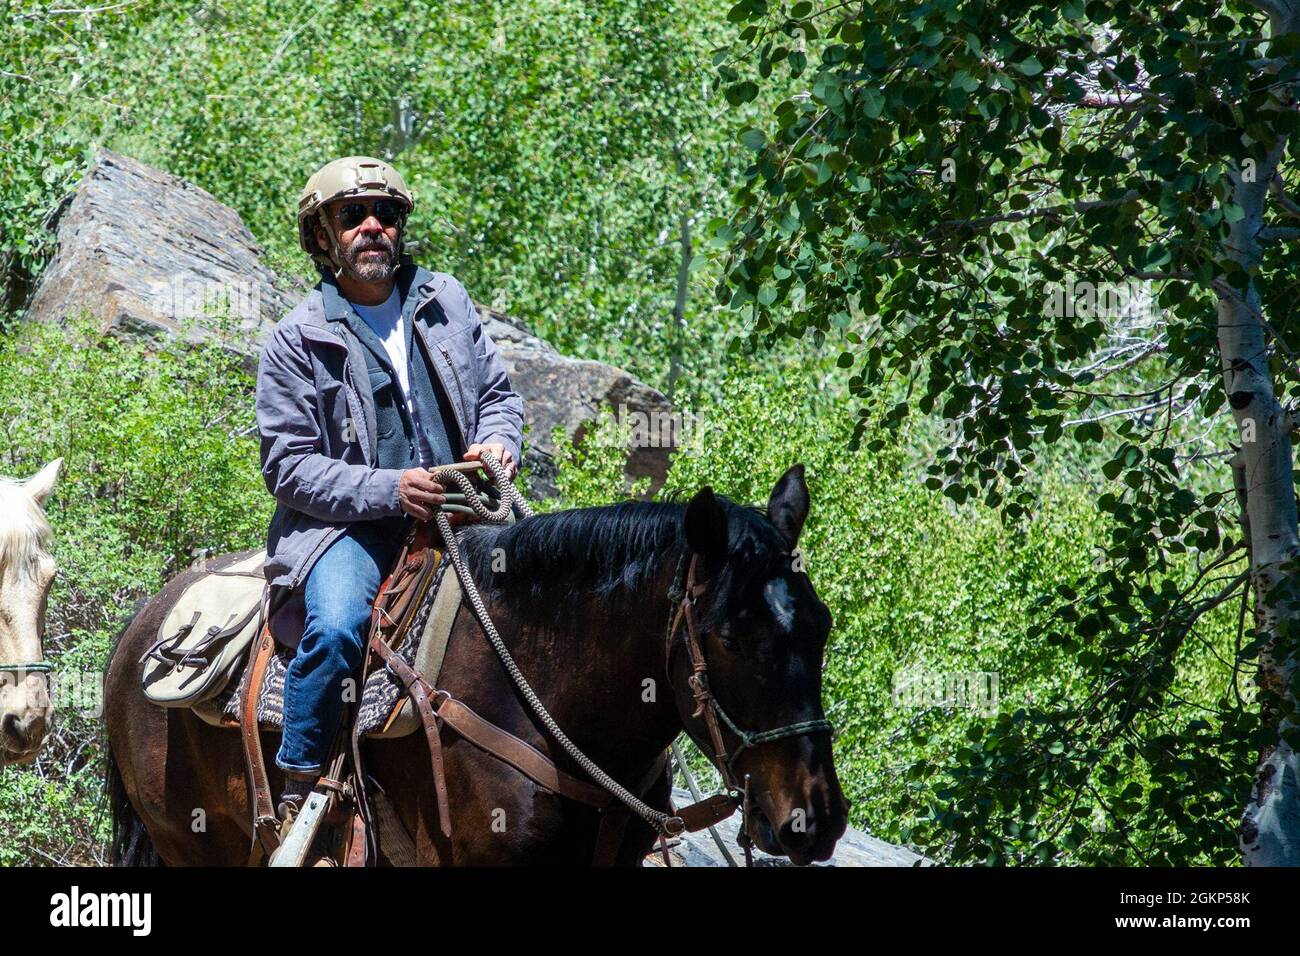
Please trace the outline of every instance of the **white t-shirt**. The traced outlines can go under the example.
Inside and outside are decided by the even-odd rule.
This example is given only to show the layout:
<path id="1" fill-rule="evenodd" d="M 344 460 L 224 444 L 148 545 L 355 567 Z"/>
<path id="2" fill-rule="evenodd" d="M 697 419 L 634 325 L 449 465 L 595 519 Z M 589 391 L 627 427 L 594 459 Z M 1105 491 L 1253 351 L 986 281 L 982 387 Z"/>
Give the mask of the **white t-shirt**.
<path id="1" fill-rule="evenodd" d="M 369 306 L 352 303 L 355 310 L 381 341 L 398 378 L 401 396 L 412 422 L 416 424 L 421 468 L 431 464 L 432 455 L 419 422 L 409 383 L 409 365 L 406 347 L 404 326 L 401 320 L 401 304 L 396 286 L 386 301 L 376 306 Z"/>

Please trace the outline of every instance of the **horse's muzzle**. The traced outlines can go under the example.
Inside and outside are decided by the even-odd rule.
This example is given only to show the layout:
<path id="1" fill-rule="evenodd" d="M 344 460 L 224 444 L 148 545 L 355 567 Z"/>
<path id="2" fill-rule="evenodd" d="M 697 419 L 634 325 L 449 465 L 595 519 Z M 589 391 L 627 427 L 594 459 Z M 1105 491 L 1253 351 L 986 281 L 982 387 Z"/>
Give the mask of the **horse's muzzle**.
<path id="1" fill-rule="evenodd" d="M 800 804 L 785 810 L 778 810 L 770 794 L 758 794 L 750 823 L 749 836 L 763 852 L 779 856 L 788 856 L 793 864 L 801 866 L 830 859 L 837 843 L 847 828 L 848 804 L 838 786 L 821 781 L 809 781 Z M 781 821 L 779 827 L 774 824 L 774 818 Z"/>
<path id="2" fill-rule="evenodd" d="M 34 760 L 45 739 L 48 726 L 48 711 L 43 708 L 31 708 L 20 712 L 11 711 L 0 713 L 0 764 L 23 764 Z"/>

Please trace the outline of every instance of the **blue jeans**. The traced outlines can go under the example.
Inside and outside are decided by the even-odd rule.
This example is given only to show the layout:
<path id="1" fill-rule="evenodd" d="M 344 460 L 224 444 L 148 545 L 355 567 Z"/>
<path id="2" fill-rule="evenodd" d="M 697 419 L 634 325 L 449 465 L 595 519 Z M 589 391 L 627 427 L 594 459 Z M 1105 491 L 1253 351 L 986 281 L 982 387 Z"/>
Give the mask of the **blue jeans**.
<path id="1" fill-rule="evenodd" d="M 409 520 L 403 517 L 354 524 L 334 541 L 316 561 L 304 584 L 305 620 L 302 638 L 285 677 L 283 737 L 275 762 L 283 770 L 306 774 L 321 774 L 342 715 L 346 683 L 360 668 L 374 597 L 399 553 Z M 359 698 L 360 686 L 356 685 L 353 699 Z"/>

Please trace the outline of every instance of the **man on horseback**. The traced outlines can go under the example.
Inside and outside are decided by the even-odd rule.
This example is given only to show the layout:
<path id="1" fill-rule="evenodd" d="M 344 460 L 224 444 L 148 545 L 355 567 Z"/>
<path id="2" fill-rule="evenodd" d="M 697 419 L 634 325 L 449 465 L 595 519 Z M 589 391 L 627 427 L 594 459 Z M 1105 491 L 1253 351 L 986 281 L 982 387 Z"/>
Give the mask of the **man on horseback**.
<path id="1" fill-rule="evenodd" d="M 386 162 L 349 156 L 326 164 L 309 179 L 298 203 L 299 242 L 322 274 L 319 284 L 276 327 L 260 358 L 256 404 L 263 477 L 278 503 L 269 528 L 265 574 L 272 587 L 301 590 L 306 612 L 303 634 L 285 680 L 283 740 L 275 761 L 287 778 L 280 815 L 290 816 L 320 775 L 342 715 L 346 683 L 360 665 L 372 603 L 413 519 L 427 520 L 445 500 L 429 469 L 490 451 L 514 474 L 522 441 L 522 405 L 464 287 L 451 275 L 423 270 L 402 252 L 404 226 L 415 201 L 400 175 Z"/>

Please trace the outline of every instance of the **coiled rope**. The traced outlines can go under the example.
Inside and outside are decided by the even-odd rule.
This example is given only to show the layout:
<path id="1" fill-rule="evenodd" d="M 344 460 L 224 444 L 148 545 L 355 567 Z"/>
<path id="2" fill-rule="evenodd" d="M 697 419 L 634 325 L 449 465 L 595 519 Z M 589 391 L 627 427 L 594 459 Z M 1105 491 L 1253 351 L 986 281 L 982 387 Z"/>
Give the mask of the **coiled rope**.
<path id="1" fill-rule="evenodd" d="M 661 833 L 671 835 L 680 832 L 682 824 L 680 819 L 651 807 L 605 772 L 570 740 L 549 713 L 520 670 L 491 620 L 476 584 L 469 573 L 446 512 L 437 510 L 434 517 L 463 589 L 486 636 L 518 689 L 538 719 L 566 753 L 599 785 Z M 534 513 L 509 479 L 499 461 L 487 451 L 481 453 L 481 462 L 502 496 L 495 510 L 485 503 L 485 497 L 466 474 L 453 469 L 434 470 L 434 479 L 446 488 L 454 485 L 461 490 L 466 505 L 485 523 L 504 524 L 509 520 L 512 504 L 525 519 Z"/>

